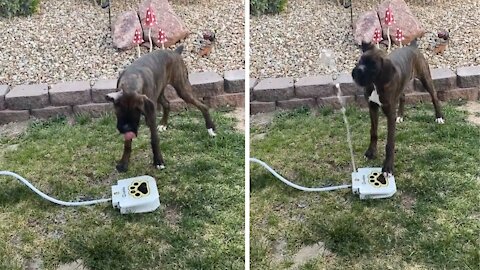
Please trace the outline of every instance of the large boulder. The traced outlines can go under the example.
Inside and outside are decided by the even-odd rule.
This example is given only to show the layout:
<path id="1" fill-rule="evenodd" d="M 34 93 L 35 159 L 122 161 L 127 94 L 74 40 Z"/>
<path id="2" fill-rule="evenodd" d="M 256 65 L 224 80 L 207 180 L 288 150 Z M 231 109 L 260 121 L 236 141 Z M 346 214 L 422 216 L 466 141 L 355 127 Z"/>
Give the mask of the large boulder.
<path id="1" fill-rule="evenodd" d="M 377 11 L 378 15 L 382 28 L 384 39 L 387 39 L 387 26 L 385 23 L 385 14 L 388 7 L 390 7 L 393 13 L 394 19 L 394 24 L 390 26 L 390 37 L 393 43 L 399 45 L 399 43 L 395 40 L 396 28 L 400 28 L 403 32 L 405 39 L 402 44 L 407 44 L 411 42 L 415 38 L 423 36 L 425 32 L 420 22 L 416 18 L 411 11 L 404 0 L 388 0 L 383 2 L 378 6 Z"/>
<path id="2" fill-rule="evenodd" d="M 134 11 L 127 11 L 119 14 L 112 26 L 112 38 L 114 47 L 123 50 L 129 49 L 135 46 L 133 40 L 136 29 L 142 29 L 141 25 L 136 12 Z"/>
<path id="3" fill-rule="evenodd" d="M 356 44 L 361 45 L 362 41 L 367 42 L 371 42 L 373 38 L 375 29 L 382 29 L 378 17 L 376 10 L 370 10 L 360 15 L 358 19 L 354 25 L 354 39 Z"/>
<path id="4" fill-rule="evenodd" d="M 152 27 L 151 35 L 153 43 L 161 48 L 161 44 L 157 43 L 159 28 L 165 31 L 167 39 L 165 46 L 166 47 L 170 46 L 176 43 L 180 40 L 185 38 L 189 33 L 189 31 L 179 16 L 176 15 L 168 1 L 169 0 L 145 0 L 139 5 L 138 14 L 142 24 L 143 28 L 144 39 L 148 44 L 149 36 L 148 38 L 149 28 L 145 26 L 146 18 L 146 12 L 149 7 L 151 7 L 155 15 L 157 20 L 157 24 Z"/>

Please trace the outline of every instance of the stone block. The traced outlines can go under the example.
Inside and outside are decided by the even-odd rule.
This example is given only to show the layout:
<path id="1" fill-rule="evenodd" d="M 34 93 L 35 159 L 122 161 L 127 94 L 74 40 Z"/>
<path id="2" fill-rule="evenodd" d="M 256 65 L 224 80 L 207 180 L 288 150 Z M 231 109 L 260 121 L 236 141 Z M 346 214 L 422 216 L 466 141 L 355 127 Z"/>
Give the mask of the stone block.
<path id="1" fill-rule="evenodd" d="M 38 109 L 32 109 L 31 111 L 31 115 L 36 118 L 42 119 L 46 119 L 51 118 L 58 116 L 64 116 L 71 115 L 73 111 L 71 106 L 67 106 L 55 107 L 51 106 L 49 107 Z"/>
<path id="2" fill-rule="evenodd" d="M 311 109 L 317 107 L 316 99 L 312 98 L 308 98 L 300 99 L 296 98 L 294 99 L 279 101 L 277 103 L 278 108 L 289 110 L 302 107 L 307 107 Z"/>
<path id="3" fill-rule="evenodd" d="M 84 114 L 89 115 L 93 117 L 99 117 L 106 114 L 107 113 L 112 112 L 114 111 L 112 103 L 91 103 L 87 104 L 77 105 L 73 106 L 73 113 L 76 114 Z"/>
<path id="4" fill-rule="evenodd" d="M 71 82 L 64 82 L 56 84 L 51 86 L 49 93 L 50 97 L 50 103 L 54 106 L 77 105 L 91 103 L 90 86 L 90 82 L 86 81 L 73 81 Z"/>
<path id="5" fill-rule="evenodd" d="M 459 67 L 457 70 L 457 83 L 459 87 L 464 88 L 480 87 L 480 66 L 471 66 L 467 67 Z"/>
<path id="6" fill-rule="evenodd" d="M 230 93 L 226 94 L 209 97 L 206 97 L 204 100 L 207 105 L 212 108 L 216 108 L 224 106 L 239 107 L 244 107 L 245 103 L 245 97 L 244 93 Z"/>
<path id="7" fill-rule="evenodd" d="M 193 73 L 189 75 L 189 80 L 192 86 L 194 95 L 198 98 L 203 98 L 208 96 L 212 96 L 224 93 L 224 79 L 215 72 L 201 72 L 199 73 Z"/>
<path id="8" fill-rule="evenodd" d="M 13 122 L 19 122 L 28 120 L 30 115 L 28 110 L 3 110 L 1 111 L 0 112 L 0 125 L 1 125 Z"/>
<path id="9" fill-rule="evenodd" d="M 254 100 L 258 101 L 269 102 L 281 100 L 286 100 L 290 99 L 294 97 L 294 84 L 292 78 L 269 78 L 260 81 L 253 89 Z"/>
<path id="10" fill-rule="evenodd" d="M 333 84 L 333 80 L 331 75 L 319 75 L 321 76 L 308 77 L 300 78 L 295 84 L 295 96 L 299 98 L 309 98 L 326 97 L 336 95 L 336 89 Z"/>
<path id="11" fill-rule="evenodd" d="M 337 97 L 336 96 L 334 97 L 317 98 L 317 103 L 319 107 L 331 107 L 335 109 L 339 109 L 342 107 Z M 344 102 L 345 106 L 347 106 L 355 104 L 356 100 L 356 96 L 352 95 L 348 95 L 350 96 L 341 96 L 341 97 Z"/>
<path id="12" fill-rule="evenodd" d="M 224 74 L 224 91 L 228 93 L 241 93 L 245 92 L 245 70 L 241 69 L 243 70 L 237 70 L 225 71 Z"/>
<path id="13" fill-rule="evenodd" d="M 276 111 L 275 110 L 276 107 L 275 102 L 265 102 L 257 101 L 253 101 L 251 102 L 250 103 L 250 113 L 251 115 L 259 113 L 264 113 Z"/>
<path id="14" fill-rule="evenodd" d="M 41 108 L 45 107 L 49 105 L 48 88 L 48 84 L 36 84 L 32 85 L 22 85 L 16 86 L 8 92 L 5 96 L 5 101 L 7 109 L 16 110 L 25 110 Z"/>
<path id="15" fill-rule="evenodd" d="M 6 109 L 5 99 L 5 95 L 9 92 L 9 86 L 7 85 L 0 85 L 0 110 L 2 110 Z"/>
<path id="16" fill-rule="evenodd" d="M 476 88 L 458 88 L 453 90 L 447 91 L 442 91 L 438 92 L 438 99 L 442 101 L 457 100 L 465 100 L 474 101 L 478 99 L 479 95 L 479 88 L 474 87 Z"/>

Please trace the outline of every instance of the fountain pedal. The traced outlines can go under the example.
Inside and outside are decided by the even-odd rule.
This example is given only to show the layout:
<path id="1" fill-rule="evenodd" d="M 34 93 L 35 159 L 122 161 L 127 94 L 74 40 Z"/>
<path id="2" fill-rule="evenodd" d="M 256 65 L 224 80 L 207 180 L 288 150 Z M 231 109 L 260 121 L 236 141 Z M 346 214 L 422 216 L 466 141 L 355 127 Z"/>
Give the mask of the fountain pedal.
<path id="1" fill-rule="evenodd" d="M 388 198 L 392 196 L 396 193 L 396 187 L 395 180 L 393 175 L 387 178 L 384 177 L 381 168 L 359 168 L 357 172 L 352 172 L 352 192 L 355 194 L 359 194 L 360 199 L 373 199 Z"/>
<path id="2" fill-rule="evenodd" d="M 112 186 L 112 204 L 114 208 L 119 208 L 122 214 L 133 213 L 140 213 L 151 212 L 157 209 L 160 205 L 159 195 L 155 179 L 150 176 L 140 176 L 117 181 L 117 185 Z"/>

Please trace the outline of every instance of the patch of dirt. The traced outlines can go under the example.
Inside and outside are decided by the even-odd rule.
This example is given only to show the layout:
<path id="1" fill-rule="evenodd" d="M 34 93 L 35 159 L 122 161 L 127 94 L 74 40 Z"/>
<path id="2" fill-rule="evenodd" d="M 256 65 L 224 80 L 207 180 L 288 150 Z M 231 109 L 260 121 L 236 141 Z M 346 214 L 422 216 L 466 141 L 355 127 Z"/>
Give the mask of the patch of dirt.
<path id="1" fill-rule="evenodd" d="M 261 127 L 265 127 L 272 123 L 272 122 L 274 118 L 274 113 L 261 113 L 254 115 L 250 116 L 250 125 L 252 126 Z"/>
<path id="2" fill-rule="evenodd" d="M 25 265 L 25 269 L 28 270 L 38 270 L 42 269 L 42 266 L 43 262 L 41 258 L 34 258 L 29 260 L 28 260 L 26 264 Z"/>
<path id="3" fill-rule="evenodd" d="M 25 132 L 28 126 L 28 122 L 19 122 L 15 123 L 11 123 L 3 125 L 0 125 L 0 138 L 4 137 L 9 138 L 14 138 L 19 136 Z"/>
<path id="4" fill-rule="evenodd" d="M 409 211 L 411 211 L 416 202 L 416 198 L 415 198 L 409 194 L 402 194 L 401 205 L 402 205 L 402 209 L 408 212 Z"/>
<path id="5" fill-rule="evenodd" d="M 273 248 L 273 262 L 277 264 L 281 263 L 284 259 L 285 254 L 285 250 L 287 246 L 287 243 L 285 239 L 282 239 L 275 241 Z"/>
<path id="6" fill-rule="evenodd" d="M 17 150 L 19 145 L 17 144 L 11 144 L 13 145 L 8 145 L 3 147 L 3 145 L 0 149 L 0 161 L 3 161 L 4 159 L 5 152 L 6 153 L 11 151 L 15 151 Z"/>
<path id="7" fill-rule="evenodd" d="M 466 111 L 469 113 L 467 120 L 468 121 L 476 125 L 480 125 L 480 102 L 476 101 L 470 101 L 466 104 L 460 107 L 458 107 L 459 110 Z"/>
<path id="8" fill-rule="evenodd" d="M 174 229 L 178 229 L 178 225 L 182 217 L 180 211 L 176 206 L 169 205 L 167 205 L 164 211 L 166 220 L 168 225 Z"/>
<path id="9" fill-rule="evenodd" d="M 237 107 L 235 110 L 226 114 L 228 116 L 236 119 L 237 121 L 235 128 L 236 129 L 243 132 L 245 131 L 245 111 L 244 107 Z"/>
<path id="10" fill-rule="evenodd" d="M 294 264 L 292 265 L 290 269 L 297 269 L 301 266 L 308 262 L 309 260 L 314 259 L 320 256 L 323 257 L 330 256 L 332 253 L 328 250 L 326 248 L 323 242 L 319 242 L 317 243 L 309 246 L 305 246 L 303 247 L 294 255 L 293 260 Z"/>
<path id="11" fill-rule="evenodd" d="M 16 151 L 18 149 L 19 145 L 20 144 L 11 144 L 13 145 L 9 145 L 4 148 L 5 152 L 14 151 Z"/>
<path id="12" fill-rule="evenodd" d="M 71 263 L 65 264 L 60 265 L 56 270 L 90 270 L 83 265 L 83 261 L 80 259 L 76 261 Z"/>
<path id="13" fill-rule="evenodd" d="M 251 137 L 251 139 L 252 141 L 257 140 L 261 140 L 265 138 L 266 137 L 266 133 L 259 133 L 261 134 L 256 134 Z"/>
<path id="14" fill-rule="evenodd" d="M 312 245 L 302 247 L 293 257 L 293 265 L 288 269 L 299 269 L 303 265 L 309 261 L 316 258 L 321 257 L 325 257 L 332 256 L 332 254 L 325 246 L 323 242 L 319 242 Z M 273 263 L 279 264 L 285 260 L 287 246 L 287 242 L 285 239 L 281 239 L 274 242 L 273 251 Z"/>

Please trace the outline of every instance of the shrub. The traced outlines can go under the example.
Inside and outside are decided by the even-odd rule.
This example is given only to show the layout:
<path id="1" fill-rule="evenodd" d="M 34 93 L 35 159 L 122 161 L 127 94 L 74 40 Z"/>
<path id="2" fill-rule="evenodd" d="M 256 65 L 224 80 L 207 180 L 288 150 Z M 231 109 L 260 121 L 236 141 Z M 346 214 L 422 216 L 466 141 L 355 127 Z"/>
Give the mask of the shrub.
<path id="1" fill-rule="evenodd" d="M 40 0 L 0 0 L 0 15 L 1 17 L 24 16 L 30 15 L 34 13 L 38 10 Z"/>
<path id="2" fill-rule="evenodd" d="M 287 6 L 288 0 L 250 0 L 250 12 L 252 15 L 269 14 L 277 14 L 285 10 L 286 6 Z"/>

